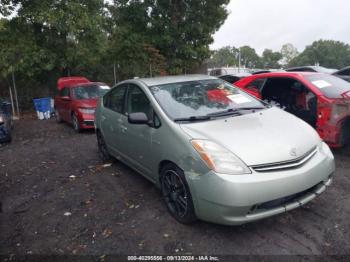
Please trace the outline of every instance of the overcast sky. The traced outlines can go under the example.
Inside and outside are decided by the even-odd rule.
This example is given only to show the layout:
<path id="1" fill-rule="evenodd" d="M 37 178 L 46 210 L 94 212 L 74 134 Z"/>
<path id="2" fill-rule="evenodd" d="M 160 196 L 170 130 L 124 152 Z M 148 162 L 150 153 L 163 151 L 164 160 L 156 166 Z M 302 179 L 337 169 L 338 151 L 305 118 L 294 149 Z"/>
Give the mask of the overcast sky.
<path id="1" fill-rule="evenodd" d="M 315 40 L 324 39 L 328 39 L 337 40 L 350 43 L 350 0 L 231 0 L 228 9 L 230 13 L 225 22 L 219 30 L 214 36 L 214 43 L 210 46 L 214 50 L 227 45 L 239 47 L 239 46 L 248 45 L 256 49 L 260 55 L 265 48 L 272 49 L 276 51 L 280 50 L 283 44 L 287 43 L 291 43 L 301 51 Z"/>

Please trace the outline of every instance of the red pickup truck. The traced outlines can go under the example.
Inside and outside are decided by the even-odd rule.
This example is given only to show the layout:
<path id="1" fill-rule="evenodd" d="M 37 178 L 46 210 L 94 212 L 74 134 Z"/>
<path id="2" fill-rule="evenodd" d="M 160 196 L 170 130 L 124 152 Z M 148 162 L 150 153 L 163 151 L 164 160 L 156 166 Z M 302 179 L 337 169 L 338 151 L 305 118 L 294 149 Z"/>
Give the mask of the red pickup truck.
<path id="1" fill-rule="evenodd" d="M 75 131 L 79 132 L 83 129 L 89 129 L 94 128 L 94 114 L 98 98 L 110 90 L 109 86 L 103 83 L 97 82 L 90 82 L 86 77 L 63 77 L 58 79 L 57 85 L 58 95 L 55 97 L 54 104 L 56 119 L 59 123 L 63 121 L 72 124 Z"/>

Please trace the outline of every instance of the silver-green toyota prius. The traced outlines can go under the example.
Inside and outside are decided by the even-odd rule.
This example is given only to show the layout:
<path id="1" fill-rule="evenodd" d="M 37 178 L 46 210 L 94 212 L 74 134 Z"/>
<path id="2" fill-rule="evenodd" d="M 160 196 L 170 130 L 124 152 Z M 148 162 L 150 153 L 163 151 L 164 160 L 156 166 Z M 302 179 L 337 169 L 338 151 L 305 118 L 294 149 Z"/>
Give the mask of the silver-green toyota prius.
<path id="1" fill-rule="evenodd" d="M 161 191 L 170 214 L 181 223 L 191 223 L 197 218 L 207 221 L 231 225 L 237 225 L 257 220 L 288 211 L 305 204 L 323 192 L 332 183 L 332 176 L 335 170 L 334 158 L 329 148 L 319 137 L 311 126 L 294 116 L 276 107 L 269 106 L 222 80 L 204 75 L 188 75 L 127 80 L 118 84 L 100 99 L 96 112 L 95 122 L 99 151 L 104 161 L 112 156 L 125 163 L 161 188 Z"/>

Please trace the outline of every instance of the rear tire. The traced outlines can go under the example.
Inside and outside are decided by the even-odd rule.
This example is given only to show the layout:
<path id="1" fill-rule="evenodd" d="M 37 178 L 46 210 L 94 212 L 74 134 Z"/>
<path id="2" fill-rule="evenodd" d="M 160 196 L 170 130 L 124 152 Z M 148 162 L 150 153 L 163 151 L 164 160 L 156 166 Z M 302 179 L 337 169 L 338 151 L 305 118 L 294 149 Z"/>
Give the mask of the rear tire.
<path id="1" fill-rule="evenodd" d="M 58 123 L 62 123 L 62 119 L 60 115 L 58 110 L 56 108 L 55 110 L 55 114 L 56 122 Z"/>
<path id="2" fill-rule="evenodd" d="M 190 224 L 196 221 L 196 217 L 192 198 L 189 187 L 186 180 L 185 176 L 182 170 L 173 164 L 166 164 L 162 169 L 160 175 L 160 181 L 162 194 L 166 205 L 169 212 L 177 221 L 183 224 Z"/>
<path id="3" fill-rule="evenodd" d="M 81 132 L 81 128 L 79 126 L 79 122 L 77 117 L 75 113 L 73 113 L 72 116 L 72 125 L 74 130 L 78 133 L 79 133 Z"/>
<path id="4" fill-rule="evenodd" d="M 99 155 L 102 161 L 106 162 L 111 160 L 112 158 L 108 151 L 106 144 L 102 135 L 99 131 L 96 132 L 98 147 L 99 151 Z"/>

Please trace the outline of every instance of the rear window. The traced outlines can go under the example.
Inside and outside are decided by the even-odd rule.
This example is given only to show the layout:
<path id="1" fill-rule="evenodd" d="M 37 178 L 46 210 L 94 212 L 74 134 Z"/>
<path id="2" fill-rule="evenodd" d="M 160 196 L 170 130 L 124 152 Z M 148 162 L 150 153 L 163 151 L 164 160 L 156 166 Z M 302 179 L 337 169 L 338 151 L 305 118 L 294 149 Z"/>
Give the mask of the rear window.
<path id="1" fill-rule="evenodd" d="M 325 75 L 319 74 L 321 75 L 313 75 L 305 76 L 305 77 L 309 82 L 319 90 L 321 91 L 323 95 L 329 98 L 343 98 L 345 94 L 349 95 L 350 89 L 350 83 L 340 78 L 330 75 Z"/>

